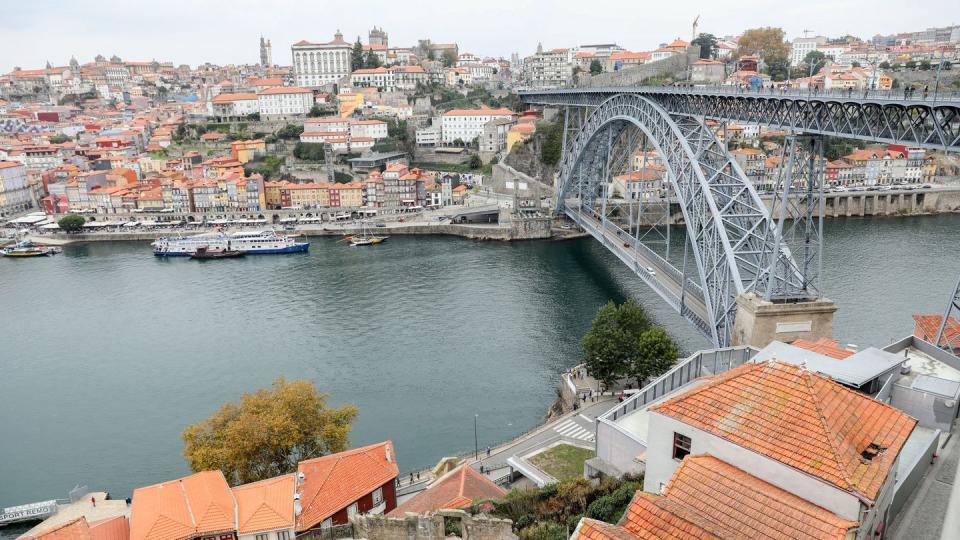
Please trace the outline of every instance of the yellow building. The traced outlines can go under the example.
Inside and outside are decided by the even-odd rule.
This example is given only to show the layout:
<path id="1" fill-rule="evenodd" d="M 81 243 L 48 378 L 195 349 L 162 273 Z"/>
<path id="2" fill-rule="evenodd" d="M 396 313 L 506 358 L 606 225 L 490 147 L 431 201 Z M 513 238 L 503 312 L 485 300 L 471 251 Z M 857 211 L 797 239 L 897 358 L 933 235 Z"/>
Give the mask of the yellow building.
<path id="1" fill-rule="evenodd" d="M 336 96 L 339 103 L 340 116 L 344 118 L 350 117 L 356 109 L 360 108 L 363 104 L 363 95 L 358 93 L 342 93 Z"/>
<path id="2" fill-rule="evenodd" d="M 507 153 L 509 154 L 516 144 L 528 140 L 536 131 L 536 127 L 534 123 L 530 122 L 526 122 L 512 125 L 507 134 L 506 145 Z"/>
<path id="3" fill-rule="evenodd" d="M 264 195 L 267 208 L 275 209 L 282 207 L 281 200 L 281 190 L 288 182 L 265 182 L 264 187 Z"/>
<path id="4" fill-rule="evenodd" d="M 331 200 L 331 205 L 342 207 L 359 207 L 363 206 L 363 202 L 364 186 L 359 183 L 347 183 L 343 184 L 330 184 Z M 334 202 L 336 199 L 336 205 Z M 335 191 L 336 197 L 334 195 Z"/>
<path id="5" fill-rule="evenodd" d="M 231 153 L 234 159 L 242 164 L 249 162 L 259 155 L 266 153 L 265 141 L 260 138 L 255 140 L 235 141 L 231 143 Z"/>

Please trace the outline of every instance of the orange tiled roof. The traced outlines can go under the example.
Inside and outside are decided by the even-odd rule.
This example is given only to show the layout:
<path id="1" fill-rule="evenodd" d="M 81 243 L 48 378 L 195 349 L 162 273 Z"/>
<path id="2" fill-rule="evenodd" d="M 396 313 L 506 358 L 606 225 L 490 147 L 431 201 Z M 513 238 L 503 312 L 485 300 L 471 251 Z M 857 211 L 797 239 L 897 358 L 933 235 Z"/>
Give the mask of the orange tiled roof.
<path id="1" fill-rule="evenodd" d="M 200 535 L 205 535 L 234 530 L 235 525 L 234 498 L 221 471 L 217 470 L 197 473 L 183 478 L 140 488 L 134 491 L 131 513 L 130 534 L 132 540 L 171 540 Z"/>
<path id="2" fill-rule="evenodd" d="M 802 339 L 794 340 L 791 345 L 798 347 L 840 360 L 852 356 L 856 352 L 839 347 L 839 341 L 826 338 L 821 338 L 813 342 Z"/>
<path id="3" fill-rule="evenodd" d="M 495 109 L 484 107 L 479 108 L 481 109 L 454 109 L 446 112 L 442 116 L 512 116 L 514 112 L 506 108 L 501 108 Z"/>
<path id="4" fill-rule="evenodd" d="M 915 324 L 914 335 L 931 343 L 935 340 L 939 331 L 939 328 L 943 321 L 943 315 L 921 315 L 915 314 L 913 317 Z M 936 345 L 941 347 L 949 343 L 960 346 L 960 320 L 954 317 L 950 317 L 944 330 L 944 335 L 940 342 Z"/>
<path id="5" fill-rule="evenodd" d="M 295 475 L 289 474 L 232 488 L 237 504 L 237 531 L 239 535 L 251 534 L 262 531 L 294 528 L 294 496 L 296 484 Z"/>
<path id="6" fill-rule="evenodd" d="M 621 520 L 621 526 L 629 532 L 642 539 L 687 539 L 718 540 L 735 536 L 732 531 L 715 523 L 692 511 L 685 506 L 667 498 L 643 492 L 638 490 Z"/>
<path id="7" fill-rule="evenodd" d="M 468 465 L 463 465 L 438 480 L 425 490 L 405 502 L 388 514 L 392 516 L 402 516 L 408 512 L 421 513 L 450 508 L 463 508 L 472 505 L 475 501 L 500 498 L 506 495 L 506 491 L 502 489 L 488 479 L 482 474 Z"/>
<path id="8" fill-rule="evenodd" d="M 308 89 L 300 87 L 281 87 L 271 87 L 261 91 L 258 95 L 267 95 L 290 94 L 308 94 L 313 92 Z"/>
<path id="9" fill-rule="evenodd" d="M 92 540 L 129 540 L 130 534 L 130 530 L 129 521 L 126 516 L 116 516 L 116 517 L 99 520 L 89 523 L 89 527 Z"/>
<path id="10" fill-rule="evenodd" d="M 842 489 L 874 501 L 895 459 L 918 421 L 900 411 L 811 372 L 800 366 L 773 361 L 746 364 L 715 377 L 704 384 L 655 406 L 651 410 L 676 419 L 821 479 Z M 870 451 L 873 444 L 882 449 L 871 459 L 864 459 L 862 453 Z"/>
<path id="11" fill-rule="evenodd" d="M 843 519 L 829 511 L 747 473 L 712 456 L 698 455 L 684 458 L 665 489 L 663 496 L 685 505 L 708 518 L 736 531 L 739 538 L 790 538 L 796 540 L 843 539 L 857 523 Z"/>
<path id="12" fill-rule="evenodd" d="M 391 440 L 380 443 L 343 452 L 300 462 L 297 470 L 306 476 L 297 490 L 301 496 L 302 513 L 297 517 L 297 532 L 315 527 L 340 510 L 347 507 L 360 498 L 397 477 L 399 473 Z"/>
<path id="13" fill-rule="evenodd" d="M 92 540 L 92 536 L 87 521 L 83 516 L 60 525 L 48 531 L 43 532 L 35 536 L 24 536 L 23 538 L 31 540 Z"/>
<path id="14" fill-rule="evenodd" d="M 578 535 L 578 540 L 635 540 L 637 537 L 625 529 L 608 523 L 588 518 L 582 518 L 579 528 Z"/>

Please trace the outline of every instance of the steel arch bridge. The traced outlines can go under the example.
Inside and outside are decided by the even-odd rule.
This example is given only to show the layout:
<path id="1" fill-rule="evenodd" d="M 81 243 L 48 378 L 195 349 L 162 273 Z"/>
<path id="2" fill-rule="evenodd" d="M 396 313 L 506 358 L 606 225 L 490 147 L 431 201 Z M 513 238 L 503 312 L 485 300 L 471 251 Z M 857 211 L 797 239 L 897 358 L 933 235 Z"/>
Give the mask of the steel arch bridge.
<path id="1" fill-rule="evenodd" d="M 774 221 L 748 178 L 705 119 L 744 121 L 789 128 L 791 130 L 960 151 L 960 118 L 956 106 L 903 103 L 878 105 L 883 114 L 868 111 L 877 104 L 847 102 L 839 107 L 824 102 L 798 104 L 798 96 L 769 96 L 767 105 L 742 100 L 742 96 L 682 89 L 595 89 L 591 88 L 520 93 L 525 103 L 564 107 L 564 143 L 557 181 L 556 211 L 567 215 L 625 263 L 662 298 L 718 346 L 730 345 L 739 296 L 750 291 L 785 302 L 819 297 L 819 231 L 808 228 L 799 248 L 785 241 L 784 214 Z M 641 139 L 654 148 L 663 164 L 663 177 L 675 194 L 685 225 L 687 240 L 681 269 L 644 242 L 638 207 L 636 223 L 630 206 L 625 224 L 609 193 L 612 178 L 620 171 L 630 170 L 629 161 Z M 823 169 L 810 159 L 806 198 L 820 204 L 823 198 L 816 193 Z M 904 111 L 891 120 L 895 107 Z"/>

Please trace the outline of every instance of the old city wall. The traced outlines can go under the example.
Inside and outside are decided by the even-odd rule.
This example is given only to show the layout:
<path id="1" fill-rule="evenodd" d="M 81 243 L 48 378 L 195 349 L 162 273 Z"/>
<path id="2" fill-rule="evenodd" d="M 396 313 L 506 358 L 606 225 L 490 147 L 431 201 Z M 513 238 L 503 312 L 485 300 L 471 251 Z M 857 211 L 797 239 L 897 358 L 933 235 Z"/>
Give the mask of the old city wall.
<path id="1" fill-rule="evenodd" d="M 512 521 L 481 515 L 472 516 L 463 510 L 441 510 L 433 514 L 427 515 L 408 514 L 403 518 L 374 515 L 357 515 L 350 519 L 354 529 L 354 538 L 364 538 L 370 540 L 441 540 L 445 538 L 445 520 L 448 522 L 452 520 L 460 522 L 461 537 L 465 540 L 512 540 L 518 537 L 512 532 Z"/>

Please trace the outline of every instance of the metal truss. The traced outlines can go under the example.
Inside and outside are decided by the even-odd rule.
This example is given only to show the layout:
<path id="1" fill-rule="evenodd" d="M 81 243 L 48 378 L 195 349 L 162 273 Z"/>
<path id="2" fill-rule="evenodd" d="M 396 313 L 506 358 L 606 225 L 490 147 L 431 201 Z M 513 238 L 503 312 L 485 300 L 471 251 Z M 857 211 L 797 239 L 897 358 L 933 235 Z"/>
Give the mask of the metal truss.
<path id="1" fill-rule="evenodd" d="M 707 322 L 706 333 L 717 346 L 727 346 L 730 342 L 736 309 L 736 298 L 745 292 L 757 290 L 762 279 L 777 272 L 776 281 L 793 294 L 804 287 L 805 281 L 788 252 L 779 250 L 775 242 L 776 234 L 765 208 L 756 192 L 726 148 L 702 120 L 686 115 L 671 115 L 652 100 L 636 94 L 618 94 L 604 101 L 587 117 L 578 133 L 567 145 L 561 164 L 558 185 L 558 210 L 579 217 L 578 222 L 584 221 L 585 211 L 591 221 L 592 233 L 607 246 L 615 244 L 619 252 L 624 230 L 617 228 L 612 241 L 607 213 L 611 154 L 615 143 L 631 126 L 641 131 L 656 149 L 666 168 L 666 175 L 678 197 L 700 283 L 698 301 L 686 304 L 687 284 L 686 263 L 683 274 L 661 258 L 644 253 L 645 261 L 655 261 L 668 274 L 657 279 L 661 288 L 670 290 L 670 295 L 660 294 L 666 298 L 679 297 L 679 302 L 670 302 L 684 314 Z M 634 267 L 639 243 L 635 237 L 627 236 L 634 244 Z M 576 197 L 577 208 L 569 208 L 568 198 Z M 773 259 L 787 264 L 770 269 Z M 649 284 L 652 278 L 641 274 Z"/>
<path id="2" fill-rule="evenodd" d="M 960 347 L 960 336 L 953 336 L 953 342 L 948 342 L 948 337 L 945 335 L 948 322 L 951 316 L 960 319 L 960 279 L 954 289 L 952 296 L 945 312 L 934 343 L 938 347 L 952 353 L 956 347 Z"/>
<path id="3" fill-rule="evenodd" d="M 620 87 L 549 90 L 521 92 L 520 96 L 526 103 L 556 106 L 597 106 L 613 95 L 628 93 L 649 98 L 671 114 L 686 114 L 698 117 L 758 124 L 799 132 L 819 134 L 871 141 L 903 144 L 949 151 L 960 151 L 960 102 L 911 99 L 897 99 L 891 94 L 881 97 L 872 96 L 862 99 L 837 95 L 823 96 L 802 93 L 770 94 L 743 92 L 735 89 L 660 87 Z"/>

